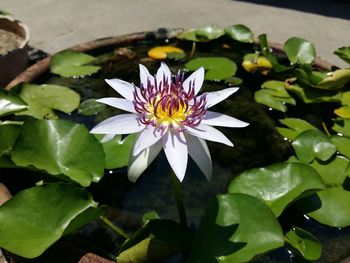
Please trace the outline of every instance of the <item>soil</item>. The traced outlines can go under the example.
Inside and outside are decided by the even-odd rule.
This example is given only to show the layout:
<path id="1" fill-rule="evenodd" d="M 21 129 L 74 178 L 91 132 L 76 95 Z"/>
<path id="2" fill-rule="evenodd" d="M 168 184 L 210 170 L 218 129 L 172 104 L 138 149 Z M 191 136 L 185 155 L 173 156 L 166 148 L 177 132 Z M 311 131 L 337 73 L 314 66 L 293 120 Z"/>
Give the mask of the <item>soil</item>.
<path id="1" fill-rule="evenodd" d="M 11 51 L 15 49 L 20 47 L 21 43 L 23 42 L 23 38 L 19 36 L 14 33 L 1 29 L 0 30 L 0 56 L 4 56 L 5 55 Z"/>

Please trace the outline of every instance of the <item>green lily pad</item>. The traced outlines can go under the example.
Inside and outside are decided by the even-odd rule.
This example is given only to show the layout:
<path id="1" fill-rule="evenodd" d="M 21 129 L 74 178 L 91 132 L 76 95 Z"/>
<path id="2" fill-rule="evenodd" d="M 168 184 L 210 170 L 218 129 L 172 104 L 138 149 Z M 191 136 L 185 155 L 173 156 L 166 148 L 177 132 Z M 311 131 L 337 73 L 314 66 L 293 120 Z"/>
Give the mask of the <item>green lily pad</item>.
<path id="1" fill-rule="evenodd" d="M 95 60 L 95 57 L 85 54 L 81 52 L 70 50 L 64 50 L 54 55 L 51 59 L 50 64 L 50 68 L 53 74 L 57 74 L 63 77 L 80 77 L 93 74 L 100 70 L 100 66 L 85 65 L 92 62 Z"/>
<path id="2" fill-rule="evenodd" d="M 308 163 L 312 161 L 316 158 L 323 161 L 327 161 L 337 150 L 332 142 L 325 134 L 315 128 L 314 130 L 307 130 L 303 132 L 296 137 L 292 143 L 294 149 L 297 157 L 300 161 Z"/>
<path id="3" fill-rule="evenodd" d="M 320 176 L 315 170 L 307 165 L 300 163 L 280 163 L 261 168 L 256 168 L 244 171 L 230 183 L 228 193 L 242 193 L 251 195 L 260 199 L 267 205 L 269 206 L 276 216 L 279 216 L 287 206 L 303 194 L 307 192 L 309 193 L 324 188 L 324 185 Z"/>
<path id="4" fill-rule="evenodd" d="M 105 104 L 97 102 L 96 99 L 92 98 L 84 101 L 81 103 L 78 109 L 78 113 L 84 116 L 92 116 L 102 112 L 106 107 Z"/>
<path id="5" fill-rule="evenodd" d="M 318 239 L 310 233 L 307 231 L 301 228 L 297 227 L 294 227 L 288 231 L 285 235 L 285 240 L 289 246 L 307 260 L 313 261 L 319 259 L 322 253 L 322 246 Z"/>
<path id="6" fill-rule="evenodd" d="M 301 119 L 295 118 L 285 118 L 278 121 L 289 128 L 280 127 L 276 127 L 276 128 L 281 135 L 286 138 L 290 140 L 294 140 L 299 134 L 307 130 L 312 130 L 317 128 L 309 123 Z"/>
<path id="7" fill-rule="evenodd" d="M 44 170 L 51 175 L 66 179 L 67 178 L 84 186 L 88 186 L 92 182 L 98 182 L 103 175 L 105 157 L 102 146 L 98 141 L 83 125 L 77 124 L 64 120 L 53 120 L 49 121 L 35 120 L 29 120 L 24 123 L 12 152 L 12 160 L 16 165 L 24 167 L 33 166 L 38 169 Z"/>
<path id="8" fill-rule="evenodd" d="M 211 40 L 216 39 L 224 35 L 225 33 L 223 29 L 215 26 L 206 26 L 208 27 L 198 28 L 192 29 L 178 33 L 177 38 L 184 40 L 187 40 L 197 42 L 207 42 Z"/>
<path id="9" fill-rule="evenodd" d="M 237 25 L 232 25 L 227 27 L 224 29 L 225 33 L 233 39 L 240 42 L 249 43 L 253 43 L 254 39 L 254 37 L 253 33 L 247 26 L 240 24 L 235 24 Z"/>
<path id="10" fill-rule="evenodd" d="M 0 125 L 0 156 L 4 155 L 5 154 L 10 154 L 11 151 L 19 133 L 21 128 L 21 126 L 19 125 L 7 124 L 9 125 Z"/>
<path id="11" fill-rule="evenodd" d="M 57 85 L 49 85 L 23 84 L 22 90 L 19 95 L 28 105 L 28 109 L 24 111 L 17 113 L 17 115 L 28 115 L 34 117 L 38 119 L 56 119 L 57 115 L 54 113 L 53 109 L 61 111 L 67 113 L 69 113 L 76 109 L 79 105 L 80 99 L 80 95 L 74 91 L 66 87 Z"/>
<path id="12" fill-rule="evenodd" d="M 294 74 L 297 78 L 298 80 L 301 84 L 313 87 L 317 87 L 317 85 L 327 77 L 327 72 L 313 71 L 310 65 L 306 67 L 301 67 L 294 70 Z"/>
<path id="13" fill-rule="evenodd" d="M 316 56 L 316 51 L 314 45 L 310 42 L 304 39 L 296 37 L 292 37 L 286 41 L 283 47 L 284 51 L 285 51 L 287 56 L 291 63 L 296 64 L 298 63 L 303 64 L 311 64 L 315 58 Z"/>
<path id="14" fill-rule="evenodd" d="M 344 86 L 350 82 L 350 69 L 339 69 L 335 71 L 327 73 L 327 77 L 326 77 L 315 86 L 317 88 L 327 90 L 335 90 L 343 88 Z"/>
<path id="15" fill-rule="evenodd" d="M 342 106 L 336 109 L 334 109 L 334 113 L 338 116 L 345 119 L 350 119 L 350 105 L 346 105 L 348 106 Z"/>
<path id="16" fill-rule="evenodd" d="M 128 166 L 129 161 L 129 157 L 135 141 L 137 136 L 136 134 L 131 134 L 129 135 L 123 139 L 121 135 L 117 135 L 114 139 L 102 144 L 105 154 L 105 168 L 108 169 L 112 169 L 121 168 L 127 166 Z M 104 136 L 98 135 L 94 135 L 98 138 L 100 139 Z"/>
<path id="17" fill-rule="evenodd" d="M 331 137 L 331 140 L 334 144 L 339 152 L 345 156 L 350 159 L 350 138 L 345 136 L 339 136 L 335 135 Z"/>
<path id="18" fill-rule="evenodd" d="M 159 262 L 168 257 L 179 252 L 186 251 L 191 247 L 193 236 L 192 232 L 190 230 L 183 226 L 170 220 L 158 219 L 154 219 L 146 222 L 144 226 L 138 230 L 135 234 L 122 245 L 121 252 L 117 259 L 118 263 L 146 263 Z"/>
<path id="19" fill-rule="evenodd" d="M 334 51 L 334 54 L 338 55 L 341 59 L 350 64 L 350 47 L 343 47 L 341 48 L 337 49 L 339 50 Z"/>
<path id="20" fill-rule="evenodd" d="M 0 117 L 8 115 L 25 110 L 28 107 L 26 103 L 19 97 L 11 92 L 1 89 L 0 90 Z"/>
<path id="21" fill-rule="evenodd" d="M 292 98 L 286 90 L 284 84 L 284 82 L 280 81 L 267 81 L 262 85 L 262 89 L 255 92 L 254 97 L 256 102 L 263 104 L 274 109 L 278 110 L 282 112 L 286 112 L 287 110 L 286 104 L 296 105 L 294 98 Z"/>
<path id="22" fill-rule="evenodd" d="M 350 105 L 350 91 L 345 91 L 347 92 L 343 92 L 341 98 L 341 104 L 344 105 Z"/>
<path id="23" fill-rule="evenodd" d="M 90 194 L 83 189 L 69 184 L 46 184 L 33 187 L 20 192 L 15 195 L 8 201 L 0 207 L 0 247 L 20 256 L 27 258 L 33 258 L 38 256 L 42 253 L 62 236 L 65 230 L 75 218 L 88 209 L 97 205 L 93 200 Z"/>
<path id="24" fill-rule="evenodd" d="M 281 228 L 276 218 L 272 212 L 265 204 L 255 197 L 243 194 L 226 194 L 216 196 L 209 204 L 195 236 L 188 260 L 189 263 L 195 263 L 200 262 L 205 263 L 224 262 L 222 263 L 237 262 L 247 262 L 259 254 L 265 253 L 270 250 L 283 246 L 284 242 Z"/>
<path id="25" fill-rule="evenodd" d="M 332 128 L 335 131 L 345 136 L 350 137 L 350 120 L 345 120 L 345 119 L 343 120 L 339 120 L 335 122 Z"/>
<path id="26" fill-rule="evenodd" d="M 206 71 L 205 78 L 206 80 L 210 80 L 217 81 L 224 80 L 235 75 L 237 68 L 237 64 L 229 59 L 222 57 L 203 57 L 201 58 L 196 58 L 192 60 L 185 64 L 186 69 L 190 71 L 194 71 L 203 66 Z"/>

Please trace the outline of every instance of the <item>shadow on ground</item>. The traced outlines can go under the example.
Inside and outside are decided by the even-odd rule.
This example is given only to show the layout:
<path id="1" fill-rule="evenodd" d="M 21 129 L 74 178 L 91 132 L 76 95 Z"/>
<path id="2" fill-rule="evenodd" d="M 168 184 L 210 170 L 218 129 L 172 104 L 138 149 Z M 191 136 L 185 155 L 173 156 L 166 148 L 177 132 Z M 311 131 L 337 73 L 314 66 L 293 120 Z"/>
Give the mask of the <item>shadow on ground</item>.
<path id="1" fill-rule="evenodd" d="M 350 19 L 350 0 L 316 0 L 312 1 L 306 0 L 299 1 L 287 0 L 283 1 L 279 0 L 234 0 L 236 1 L 247 2 L 264 5 L 267 5 L 284 8 L 297 10 L 299 11 L 317 14 L 331 17 L 335 17 L 345 19 Z"/>

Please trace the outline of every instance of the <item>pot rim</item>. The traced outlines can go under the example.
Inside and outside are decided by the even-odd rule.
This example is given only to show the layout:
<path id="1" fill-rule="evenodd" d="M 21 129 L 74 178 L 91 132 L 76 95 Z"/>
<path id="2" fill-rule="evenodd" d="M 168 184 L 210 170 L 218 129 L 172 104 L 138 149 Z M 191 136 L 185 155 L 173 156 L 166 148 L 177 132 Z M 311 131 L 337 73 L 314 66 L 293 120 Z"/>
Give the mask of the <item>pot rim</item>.
<path id="1" fill-rule="evenodd" d="M 145 39 L 146 35 L 153 34 L 156 39 L 171 39 L 176 37 L 177 33 L 184 31 L 184 29 L 166 29 L 166 34 L 161 36 L 157 34 L 160 30 L 164 31 L 164 27 L 157 30 L 159 31 L 146 31 L 135 33 L 121 35 L 97 39 L 73 46 L 69 48 L 62 50 L 72 50 L 84 52 L 92 51 L 92 50 L 109 46 L 114 45 L 130 43 L 130 42 Z M 5 88 L 5 89 L 9 90 L 15 86 L 20 83 L 26 83 L 31 82 L 49 70 L 51 55 L 47 55 L 49 56 L 41 60 L 29 67 L 9 83 Z M 336 66 L 326 61 L 319 58 L 315 58 L 314 63 L 315 67 L 321 70 L 329 71 Z M 281 54 L 285 54 L 283 50 L 283 45 L 279 43 L 269 42 L 270 47 L 276 52 Z M 258 40 L 255 40 L 253 43 L 258 44 Z"/>
<path id="2" fill-rule="evenodd" d="M 22 22 L 16 19 L 9 15 L 0 15 L 0 19 L 5 19 L 16 24 L 24 30 L 24 38 L 19 47 L 19 49 L 21 49 L 25 47 L 29 42 L 30 38 L 30 31 L 28 26 Z"/>

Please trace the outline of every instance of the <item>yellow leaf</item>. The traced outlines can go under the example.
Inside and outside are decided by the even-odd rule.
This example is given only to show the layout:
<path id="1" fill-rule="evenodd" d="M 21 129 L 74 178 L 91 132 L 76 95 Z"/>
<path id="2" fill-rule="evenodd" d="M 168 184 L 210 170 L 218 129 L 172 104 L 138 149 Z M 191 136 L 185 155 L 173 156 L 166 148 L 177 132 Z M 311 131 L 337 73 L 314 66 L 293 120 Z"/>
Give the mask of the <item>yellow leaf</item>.
<path id="1" fill-rule="evenodd" d="M 182 49 L 172 46 L 158 46 L 153 48 L 148 51 L 148 56 L 154 59 L 163 60 L 161 59 L 166 59 L 169 53 L 175 53 L 184 54 L 184 52 Z"/>
<path id="2" fill-rule="evenodd" d="M 259 57 L 252 59 L 244 60 L 242 63 L 242 67 L 248 72 L 253 73 L 257 71 L 264 75 L 267 75 L 272 67 L 272 65 L 270 61 L 264 57 L 260 56 Z"/>
<path id="3" fill-rule="evenodd" d="M 348 119 L 350 119 L 350 106 L 343 106 L 339 108 L 334 110 L 334 113 L 340 117 Z"/>

